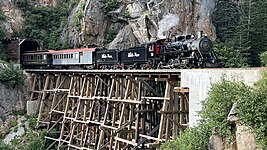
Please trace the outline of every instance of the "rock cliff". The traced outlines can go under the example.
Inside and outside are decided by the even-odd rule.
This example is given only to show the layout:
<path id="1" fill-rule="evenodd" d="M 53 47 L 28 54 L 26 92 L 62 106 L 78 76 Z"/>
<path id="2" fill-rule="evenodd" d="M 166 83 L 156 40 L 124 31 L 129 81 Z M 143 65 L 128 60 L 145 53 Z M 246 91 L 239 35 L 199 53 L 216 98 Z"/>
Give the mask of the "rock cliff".
<path id="1" fill-rule="evenodd" d="M 199 31 L 202 30 L 214 39 L 216 36 L 214 27 L 211 22 L 211 16 L 215 6 L 214 0 L 140 0 L 136 1 L 130 0 L 117 0 L 114 8 L 110 9 L 106 9 L 110 7 L 106 0 L 76 0 L 76 5 L 74 5 L 66 23 L 61 25 L 64 28 L 59 38 L 62 43 L 68 42 L 72 45 L 95 44 L 102 46 L 107 46 L 111 48 L 117 47 L 122 48 L 141 43 L 147 42 L 155 39 L 174 36 L 180 34 L 195 34 Z M 11 1 L 0 1 L 0 7 L 8 20 L 0 23 L 1 27 L 4 27 L 8 32 L 8 38 L 14 31 L 18 31 L 23 25 L 23 13 L 14 5 L 14 1 L 10 0 Z M 36 1 L 30 1 L 36 5 L 52 7 L 57 5 L 57 0 L 40 0 Z"/>
<path id="2" fill-rule="evenodd" d="M 216 38 L 214 27 L 211 22 L 211 15 L 214 8 L 215 7 L 214 0 L 153 0 L 147 1 L 143 0 L 133 1 L 128 0 L 128 1 L 119 2 L 116 9 L 107 12 L 103 9 L 105 5 L 103 1 L 95 0 L 81 0 L 79 4 L 74 8 L 68 20 L 68 24 L 66 25 L 61 37 L 63 43 L 68 38 L 72 44 L 76 44 L 76 42 L 83 41 L 89 44 L 96 44 L 101 46 L 107 44 L 105 40 L 109 34 L 115 34 L 108 31 L 113 30 L 117 31 L 114 39 L 108 46 L 111 48 L 119 47 L 120 48 L 128 47 L 137 43 L 144 43 L 155 39 L 184 34 L 195 34 L 202 29 L 209 37 Z M 79 20 L 81 27 L 77 29 L 75 22 L 77 18 L 77 13 L 81 12 L 83 17 Z"/>
<path id="3" fill-rule="evenodd" d="M 6 32 L 5 37 L 10 38 L 12 34 L 16 31 L 20 31 L 18 30 L 22 27 L 23 23 L 22 11 L 17 8 L 11 0 L 1 0 L 0 3 L 0 8 L 3 13 L 5 17 L 5 20 L 1 21 L 0 22 L 0 28 L 5 29 Z"/>
<path id="4" fill-rule="evenodd" d="M 7 114 L 18 111 L 22 111 L 25 110 L 26 101 L 25 96 L 25 95 L 24 91 L 20 88 L 16 88 L 12 89 L 7 87 L 4 85 L 0 83 L 0 117 Z"/>

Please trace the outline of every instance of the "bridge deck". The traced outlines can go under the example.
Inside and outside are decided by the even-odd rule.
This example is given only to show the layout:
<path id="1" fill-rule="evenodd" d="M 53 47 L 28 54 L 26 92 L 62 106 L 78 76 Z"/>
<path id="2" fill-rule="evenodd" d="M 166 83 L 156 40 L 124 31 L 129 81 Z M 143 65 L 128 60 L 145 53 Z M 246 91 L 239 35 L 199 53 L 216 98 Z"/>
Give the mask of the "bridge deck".
<path id="1" fill-rule="evenodd" d="M 88 75 L 114 75 L 135 76 L 159 76 L 163 78 L 176 76 L 180 77 L 181 71 L 181 69 L 172 69 L 154 70 L 52 70 L 42 69 L 44 70 L 38 69 L 26 69 L 25 71 L 28 73 L 54 73 L 52 74 L 58 73 L 69 74 Z"/>

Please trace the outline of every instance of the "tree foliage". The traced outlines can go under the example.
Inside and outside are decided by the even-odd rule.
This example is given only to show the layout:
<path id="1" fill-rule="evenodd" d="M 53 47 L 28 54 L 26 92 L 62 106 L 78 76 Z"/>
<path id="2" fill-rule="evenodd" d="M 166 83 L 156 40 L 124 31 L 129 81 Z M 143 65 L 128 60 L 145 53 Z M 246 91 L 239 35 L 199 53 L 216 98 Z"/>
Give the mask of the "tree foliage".
<path id="1" fill-rule="evenodd" d="M 118 33 L 118 30 L 112 27 L 107 31 L 105 38 L 105 42 L 108 43 L 112 42 L 116 37 Z"/>
<path id="2" fill-rule="evenodd" d="M 243 56 L 242 52 L 240 52 L 238 48 L 234 48 L 234 47 L 225 43 L 221 42 L 218 40 L 213 42 L 213 48 L 217 56 L 222 62 L 225 67 L 244 67 L 248 65 L 247 62 L 246 58 L 244 57 Z"/>
<path id="3" fill-rule="evenodd" d="M 267 52 L 263 52 L 260 56 L 262 66 L 265 66 L 266 68 L 267 64 Z"/>
<path id="4" fill-rule="evenodd" d="M 231 1 L 225 0 L 217 0 L 216 3 L 216 7 L 213 14 L 212 19 L 213 23 L 216 27 L 216 32 L 219 39 L 223 42 L 227 41 L 229 39 L 233 38 L 233 35 L 234 37 L 236 31 L 236 27 L 239 23 L 240 13 L 239 14 L 239 9 L 237 4 Z"/>
<path id="5" fill-rule="evenodd" d="M 267 1 L 263 0 L 244 0 L 241 2 L 234 2 L 226 0 L 216 0 L 216 8 L 213 15 L 213 22 L 216 28 L 216 32 L 220 40 L 225 44 L 236 51 L 240 54 L 240 56 L 244 58 L 245 62 L 251 66 L 260 66 L 260 54 L 267 50 L 267 26 L 266 28 L 267 20 L 267 11 L 265 8 L 267 5 Z M 236 66 L 235 64 L 230 66 Z M 239 65 L 240 68 L 242 65 Z M 240 59 L 240 57 L 236 58 Z"/>
<path id="6" fill-rule="evenodd" d="M 216 133 L 226 139 L 227 138 L 231 139 L 233 135 L 234 130 L 233 130 L 231 125 L 227 121 L 227 117 L 232 107 L 233 103 L 238 101 L 241 95 L 248 95 L 250 91 L 248 86 L 241 82 L 233 82 L 229 81 L 222 77 L 222 81 L 219 83 L 213 84 L 206 100 L 202 104 L 202 110 L 198 113 L 201 117 L 200 124 L 196 127 L 188 129 L 185 133 L 181 133 L 177 140 L 172 142 L 168 142 L 161 147 L 167 150 L 168 149 L 195 150 L 199 150 L 208 149 L 209 138 L 215 130 Z"/>

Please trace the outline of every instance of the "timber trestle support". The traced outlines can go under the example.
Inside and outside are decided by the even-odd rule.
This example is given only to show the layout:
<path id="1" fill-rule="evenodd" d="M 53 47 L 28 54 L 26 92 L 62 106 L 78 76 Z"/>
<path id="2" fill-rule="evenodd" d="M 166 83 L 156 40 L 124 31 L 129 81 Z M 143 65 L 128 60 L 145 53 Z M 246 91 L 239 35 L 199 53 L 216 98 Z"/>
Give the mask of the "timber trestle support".
<path id="1" fill-rule="evenodd" d="M 160 143 L 174 139 L 187 127 L 189 107 L 188 105 L 189 101 L 188 97 L 189 89 L 179 86 L 180 80 L 180 72 L 167 70 L 166 71 L 148 70 L 118 70 L 120 71 L 112 70 L 109 71 L 99 70 L 26 70 L 30 75 L 31 79 L 30 100 L 37 102 L 38 123 L 37 128 L 47 128 L 47 132 L 45 137 L 46 149 L 56 148 L 61 149 L 84 149 L 88 150 L 95 149 L 99 150 L 114 149 L 159 149 Z"/>

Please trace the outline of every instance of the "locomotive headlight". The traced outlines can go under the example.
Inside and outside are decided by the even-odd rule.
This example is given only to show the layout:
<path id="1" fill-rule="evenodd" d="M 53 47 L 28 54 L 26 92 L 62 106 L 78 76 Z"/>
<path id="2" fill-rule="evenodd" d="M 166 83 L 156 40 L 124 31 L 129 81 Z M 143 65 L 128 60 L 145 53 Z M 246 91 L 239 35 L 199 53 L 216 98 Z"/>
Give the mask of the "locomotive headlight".
<path id="1" fill-rule="evenodd" d="M 203 54 L 207 54 L 211 52 L 212 50 L 212 44 L 211 40 L 205 37 L 203 38 L 201 38 L 192 42 L 191 46 L 192 50 L 197 50 Z"/>
<path id="2" fill-rule="evenodd" d="M 207 54 L 211 52 L 212 50 L 212 43 L 210 39 L 206 38 L 203 38 L 200 40 L 199 47 L 200 52 L 204 53 L 202 54 Z"/>

